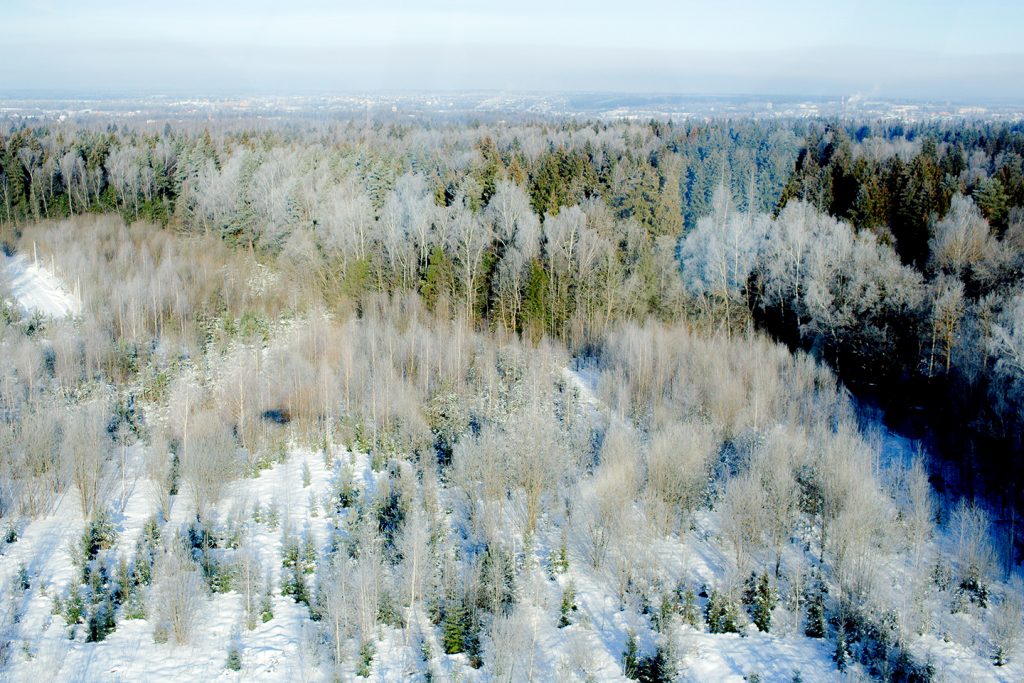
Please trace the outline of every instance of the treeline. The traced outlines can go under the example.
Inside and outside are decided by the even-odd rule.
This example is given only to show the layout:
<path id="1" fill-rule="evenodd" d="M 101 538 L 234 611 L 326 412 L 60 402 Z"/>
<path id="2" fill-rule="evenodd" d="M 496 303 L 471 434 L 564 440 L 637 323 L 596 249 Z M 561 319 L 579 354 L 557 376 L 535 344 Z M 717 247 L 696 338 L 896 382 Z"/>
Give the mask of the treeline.
<path id="1" fill-rule="evenodd" d="M 771 206 L 786 177 L 798 139 L 787 127 L 746 124 L 702 126 L 648 123 L 444 129 L 339 127 L 301 138 L 296 133 L 176 133 L 166 127 L 163 134 L 21 129 L 0 138 L 0 188 L 3 192 L 3 220 L 9 228 L 34 220 L 116 210 L 128 221 L 145 220 L 215 237 L 263 255 L 280 256 L 338 299 L 369 292 L 419 291 L 431 306 L 449 306 L 471 319 L 536 336 L 546 333 L 581 345 L 590 330 L 601 330 L 611 319 L 665 315 L 678 304 L 672 289 L 675 240 L 684 227 L 705 211 L 715 187 L 725 181 L 759 209 Z"/>
<path id="2" fill-rule="evenodd" d="M 812 129 L 798 155 L 796 167 L 778 201 L 780 210 L 791 198 L 804 199 L 831 215 L 850 222 L 855 228 L 873 230 L 882 242 L 893 245 L 903 261 L 923 271 L 928 265 L 931 227 L 935 220 L 948 212 L 954 194 L 971 197 L 998 236 L 1002 236 L 1012 221 L 1020 222 L 1019 216 L 1011 217 L 1011 209 L 1024 206 L 1024 133 L 1020 125 L 964 124 L 955 126 L 934 125 L 878 127 L 863 126 L 846 128 L 836 125 Z"/>
<path id="3" fill-rule="evenodd" d="M 682 248 L 684 275 L 690 291 L 714 309 L 706 317 L 752 314 L 759 325 L 792 346 L 810 350 L 833 366 L 845 383 L 898 416 L 912 414 L 916 406 L 926 407 L 927 422 L 947 450 L 961 455 L 965 474 L 980 472 L 987 485 L 1014 497 L 1000 482 L 1020 480 L 1023 400 L 1019 382 L 1021 286 L 1024 269 L 1024 182 L 1021 132 L 1017 127 L 978 127 L 884 131 L 878 136 L 831 126 L 810 134 L 774 216 L 739 211 L 724 191 L 711 213 L 687 237 Z"/>

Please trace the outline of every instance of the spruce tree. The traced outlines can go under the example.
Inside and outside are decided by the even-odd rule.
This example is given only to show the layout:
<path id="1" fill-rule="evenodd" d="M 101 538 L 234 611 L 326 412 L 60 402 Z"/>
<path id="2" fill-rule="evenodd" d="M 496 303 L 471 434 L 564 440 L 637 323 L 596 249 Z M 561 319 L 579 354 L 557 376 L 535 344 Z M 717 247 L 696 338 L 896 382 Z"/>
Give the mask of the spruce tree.
<path id="1" fill-rule="evenodd" d="M 576 604 L 576 595 L 574 583 L 570 581 L 564 590 L 560 608 L 560 616 L 557 627 L 562 628 L 570 625 L 573 623 L 571 618 L 578 608 Z"/>
<path id="2" fill-rule="evenodd" d="M 638 644 L 635 632 L 629 628 L 625 649 L 622 654 L 623 673 L 626 678 L 635 680 L 639 674 Z"/>
<path id="3" fill-rule="evenodd" d="M 730 599 L 714 589 L 709 597 L 705 614 L 709 632 L 714 633 L 723 633 L 738 632 L 738 612 L 735 603 Z"/>
<path id="4" fill-rule="evenodd" d="M 682 599 L 681 615 L 684 622 L 696 630 L 699 626 L 699 613 L 696 604 L 696 597 L 692 589 L 687 588 L 683 594 Z"/>
<path id="5" fill-rule="evenodd" d="M 443 646 L 446 654 L 457 654 L 464 650 L 466 610 L 461 601 L 451 600 L 446 606 L 443 621 Z"/>
<path id="6" fill-rule="evenodd" d="M 841 624 L 837 634 L 836 645 L 833 657 L 839 671 L 845 672 L 847 665 L 849 655 L 847 651 L 847 646 L 846 642 L 845 629 Z"/>
<path id="7" fill-rule="evenodd" d="M 826 634 L 826 624 L 824 604 L 824 597 L 821 591 L 817 590 L 812 594 L 808 602 L 807 617 L 805 628 L 805 636 L 812 638 L 824 638 Z"/>
<path id="8" fill-rule="evenodd" d="M 236 641 L 232 640 L 229 646 L 225 667 L 229 670 L 234 671 L 240 671 L 242 666 L 240 649 Z"/>
<path id="9" fill-rule="evenodd" d="M 654 654 L 643 658 L 638 667 L 638 680 L 642 683 L 666 683 L 673 680 L 676 674 L 670 651 L 666 645 L 659 645 L 656 649 Z"/>
<path id="10" fill-rule="evenodd" d="M 274 617 L 273 608 L 273 582 L 268 568 L 264 589 L 259 608 L 261 619 L 263 623 L 269 622 Z"/>
<path id="11" fill-rule="evenodd" d="M 776 603 L 776 597 L 770 584 L 767 573 L 762 573 L 758 580 L 754 596 L 753 613 L 753 621 L 759 630 L 766 633 L 770 631 L 771 625 L 772 612 Z"/>
<path id="12" fill-rule="evenodd" d="M 372 663 L 375 652 L 374 647 L 372 642 L 365 642 L 360 649 L 360 657 L 359 664 L 356 671 L 357 676 L 365 678 L 369 678 L 372 672 Z"/>

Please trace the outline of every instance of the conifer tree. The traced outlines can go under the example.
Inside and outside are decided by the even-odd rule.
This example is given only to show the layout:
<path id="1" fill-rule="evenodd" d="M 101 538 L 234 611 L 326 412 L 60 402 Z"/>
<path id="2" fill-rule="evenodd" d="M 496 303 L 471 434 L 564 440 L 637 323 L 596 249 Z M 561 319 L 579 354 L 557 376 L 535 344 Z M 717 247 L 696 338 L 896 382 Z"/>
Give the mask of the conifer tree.
<path id="1" fill-rule="evenodd" d="M 738 611 L 734 602 L 727 596 L 722 595 L 717 589 L 710 594 L 705 613 L 706 622 L 711 633 L 723 633 L 738 632 Z"/>
<path id="2" fill-rule="evenodd" d="M 638 646 L 636 634 L 632 629 L 629 630 L 625 648 L 622 654 L 623 673 L 626 678 L 635 680 L 639 674 L 639 667 Z"/>
<path id="3" fill-rule="evenodd" d="M 774 609 L 776 602 L 776 596 L 770 584 L 767 573 L 762 573 L 758 580 L 754 596 L 753 613 L 753 620 L 758 629 L 763 632 L 769 632 L 771 627 L 772 610 Z"/>
<path id="4" fill-rule="evenodd" d="M 466 609 L 460 600 L 450 600 L 446 606 L 443 621 L 443 646 L 446 654 L 456 654 L 464 651 L 465 643 Z"/>
<path id="5" fill-rule="evenodd" d="M 576 602 L 576 593 L 574 584 L 571 580 L 567 585 L 564 591 L 560 607 L 560 617 L 558 623 L 558 628 L 563 628 L 572 624 L 572 618 L 578 608 Z"/>
<path id="6" fill-rule="evenodd" d="M 824 594 L 820 587 L 814 590 L 807 603 L 807 618 L 805 626 L 805 636 L 812 638 L 823 638 L 826 634 L 826 624 L 824 604 Z"/>
<path id="7" fill-rule="evenodd" d="M 844 672 L 846 671 L 849 655 L 847 648 L 845 629 L 842 623 L 838 630 L 833 658 L 839 671 Z"/>

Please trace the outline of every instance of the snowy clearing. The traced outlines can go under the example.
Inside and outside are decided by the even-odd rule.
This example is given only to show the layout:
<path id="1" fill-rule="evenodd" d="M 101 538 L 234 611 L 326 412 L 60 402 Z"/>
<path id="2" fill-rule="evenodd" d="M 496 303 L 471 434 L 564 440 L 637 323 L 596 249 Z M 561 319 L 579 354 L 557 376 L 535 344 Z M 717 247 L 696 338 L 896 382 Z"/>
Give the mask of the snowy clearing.
<path id="1" fill-rule="evenodd" d="M 59 318 L 78 315 L 81 311 L 81 302 L 67 290 L 54 274 L 48 269 L 32 262 L 24 255 L 4 256 L 2 277 L 12 298 L 22 310 L 29 314 L 38 313 L 48 317 Z"/>

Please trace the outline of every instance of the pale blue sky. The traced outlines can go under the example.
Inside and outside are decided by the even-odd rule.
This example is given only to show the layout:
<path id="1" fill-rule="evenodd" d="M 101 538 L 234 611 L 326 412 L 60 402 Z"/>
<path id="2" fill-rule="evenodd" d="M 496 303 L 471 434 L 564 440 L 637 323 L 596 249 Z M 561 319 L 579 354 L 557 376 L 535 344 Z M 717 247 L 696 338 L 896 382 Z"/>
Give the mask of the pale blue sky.
<path id="1" fill-rule="evenodd" d="M 21 89 L 131 90 L 212 92 L 221 89 L 268 92 L 380 89 L 452 89 L 585 90 L 792 94 L 869 94 L 947 99 L 1024 98 L 1024 2 L 924 0 L 843 2 L 726 0 L 722 1 L 589 0 L 496 2 L 459 0 L 303 1 L 182 0 L 174 1 L 6 0 L 0 10 L 7 48 L 0 63 L 0 92 Z"/>

